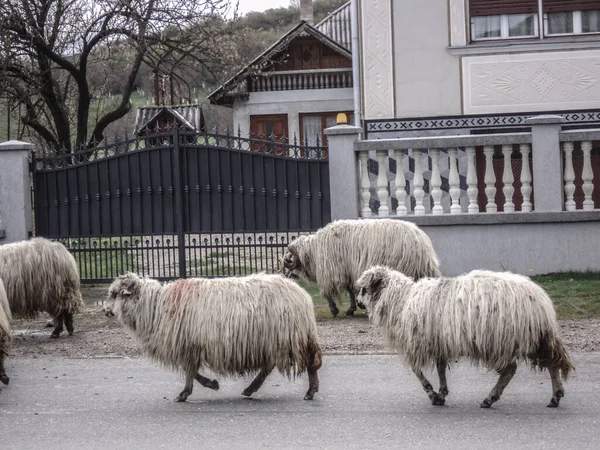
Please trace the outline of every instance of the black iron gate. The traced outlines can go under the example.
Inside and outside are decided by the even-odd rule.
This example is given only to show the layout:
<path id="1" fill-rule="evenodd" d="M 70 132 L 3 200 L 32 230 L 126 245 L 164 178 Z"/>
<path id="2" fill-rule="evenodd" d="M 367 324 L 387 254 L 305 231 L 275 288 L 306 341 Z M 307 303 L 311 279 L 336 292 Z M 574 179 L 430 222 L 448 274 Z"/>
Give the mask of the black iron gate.
<path id="1" fill-rule="evenodd" d="M 122 140 L 73 154 L 48 154 L 42 150 L 35 155 L 32 164 L 34 194 L 35 235 L 62 241 L 76 257 L 83 283 L 109 282 L 119 274 L 130 271 L 160 279 L 196 276 L 233 276 L 277 269 L 279 259 L 290 240 L 301 234 L 315 231 L 330 221 L 329 176 L 326 150 L 319 147 L 306 147 L 260 140 L 254 140 L 228 134 L 190 133 L 174 129 L 169 132 Z"/>

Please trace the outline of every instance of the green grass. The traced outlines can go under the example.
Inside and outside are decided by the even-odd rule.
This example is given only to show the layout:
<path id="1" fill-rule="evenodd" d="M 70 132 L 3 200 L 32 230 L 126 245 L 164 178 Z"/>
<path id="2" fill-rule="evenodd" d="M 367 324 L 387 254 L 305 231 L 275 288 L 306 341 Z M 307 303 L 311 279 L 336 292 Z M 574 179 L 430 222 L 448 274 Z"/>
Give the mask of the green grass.
<path id="1" fill-rule="evenodd" d="M 564 273 L 558 273 L 533 276 L 532 279 L 546 290 L 552 299 L 559 318 L 596 318 L 600 317 L 600 273 L 590 272 L 566 272 Z"/>
<path id="2" fill-rule="evenodd" d="M 82 253 L 75 251 L 74 254 L 79 270 L 81 278 L 86 279 L 111 278 L 129 271 L 137 271 L 133 259 L 126 249 L 121 248 L 118 241 L 111 242 L 111 239 L 98 239 L 94 248 L 93 243 Z"/>

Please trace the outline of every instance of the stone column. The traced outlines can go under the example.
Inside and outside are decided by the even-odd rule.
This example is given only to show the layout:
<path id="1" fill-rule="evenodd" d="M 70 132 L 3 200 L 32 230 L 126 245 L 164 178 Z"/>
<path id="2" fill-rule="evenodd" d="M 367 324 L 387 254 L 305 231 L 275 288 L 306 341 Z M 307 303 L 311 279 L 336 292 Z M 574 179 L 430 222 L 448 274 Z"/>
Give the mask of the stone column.
<path id="1" fill-rule="evenodd" d="M 359 195 L 358 164 L 354 149 L 354 142 L 358 139 L 363 128 L 347 125 L 338 125 L 324 130 L 328 138 L 328 151 L 330 182 L 330 195 L 332 220 L 345 219 L 355 219 L 359 217 Z"/>
<path id="2" fill-rule="evenodd" d="M 27 239 L 31 236 L 32 228 L 31 185 L 29 170 L 29 153 L 34 148 L 32 144 L 13 140 L 0 144 L 0 245 Z"/>
<path id="3" fill-rule="evenodd" d="M 563 195 L 564 191 L 562 155 L 560 146 L 559 133 L 564 120 L 561 116 L 551 115 L 543 115 L 528 118 L 526 122 L 532 126 L 532 160 L 534 203 L 534 212 L 556 212 L 563 211 Z"/>

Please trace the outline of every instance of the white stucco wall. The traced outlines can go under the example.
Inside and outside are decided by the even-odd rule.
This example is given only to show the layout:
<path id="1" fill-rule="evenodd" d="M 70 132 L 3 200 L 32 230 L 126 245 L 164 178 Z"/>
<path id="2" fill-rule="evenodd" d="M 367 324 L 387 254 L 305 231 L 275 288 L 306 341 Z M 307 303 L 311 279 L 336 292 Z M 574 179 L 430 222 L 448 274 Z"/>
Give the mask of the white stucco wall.
<path id="1" fill-rule="evenodd" d="M 449 21 L 447 0 L 423 0 L 416 2 L 393 1 L 394 37 L 395 104 L 396 117 L 414 117 L 461 114 L 460 67 L 460 59 L 448 53 L 449 37 L 448 27 Z"/>
<path id="2" fill-rule="evenodd" d="M 236 101 L 234 105 L 234 112 L 233 116 L 235 130 L 239 126 L 242 136 L 247 136 L 250 131 L 250 116 L 257 115 L 288 114 L 288 130 L 292 139 L 295 135 L 299 137 L 299 114 L 304 113 L 354 111 L 352 87 L 342 89 L 322 89 L 287 91 L 265 92 L 250 93 L 248 101 Z"/>

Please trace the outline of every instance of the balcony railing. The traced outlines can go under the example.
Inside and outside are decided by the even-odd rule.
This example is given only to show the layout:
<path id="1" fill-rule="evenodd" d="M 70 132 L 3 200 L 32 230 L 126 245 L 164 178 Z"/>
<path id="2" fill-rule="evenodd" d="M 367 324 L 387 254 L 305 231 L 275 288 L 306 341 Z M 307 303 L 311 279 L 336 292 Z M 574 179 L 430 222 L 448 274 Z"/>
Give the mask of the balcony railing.
<path id="1" fill-rule="evenodd" d="M 248 92 L 286 91 L 293 90 L 316 89 L 347 88 L 352 88 L 352 68 L 340 68 L 338 69 L 304 70 L 296 71 L 281 71 L 261 73 L 252 76 L 249 81 Z"/>
<path id="2" fill-rule="evenodd" d="M 532 212 L 534 208 L 532 150 L 532 133 L 527 133 L 497 134 L 372 140 L 354 142 L 360 169 L 358 183 L 361 217 L 418 215 L 471 214 L 505 212 Z M 569 131 L 559 133 L 564 157 L 564 209 L 568 211 L 580 209 L 587 210 L 600 209 L 600 130 L 575 132 Z"/>

